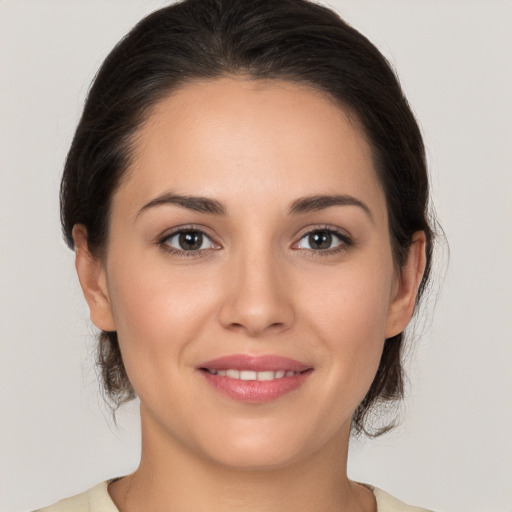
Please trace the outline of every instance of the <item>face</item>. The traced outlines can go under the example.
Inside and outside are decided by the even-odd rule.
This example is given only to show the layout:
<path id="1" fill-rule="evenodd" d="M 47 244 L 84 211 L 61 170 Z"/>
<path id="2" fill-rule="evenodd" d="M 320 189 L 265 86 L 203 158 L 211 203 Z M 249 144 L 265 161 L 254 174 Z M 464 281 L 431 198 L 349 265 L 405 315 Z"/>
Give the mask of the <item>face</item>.
<path id="1" fill-rule="evenodd" d="M 138 135 L 132 164 L 113 198 L 107 254 L 101 262 L 85 256 L 79 228 L 75 230 L 77 265 L 95 324 L 104 330 L 117 330 L 126 370 L 140 399 L 144 436 L 227 466 L 242 468 L 278 467 L 331 451 L 333 446 L 347 439 L 352 413 L 366 393 L 377 370 L 385 339 L 401 331 L 411 316 L 418 271 L 411 272 L 411 279 L 396 271 L 391 252 L 385 198 L 376 175 L 368 142 L 349 115 L 318 92 L 288 82 L 225 78 L 183 86 L 158 104 Z M 84 268 L 92 278 L 87 285 Z"/>

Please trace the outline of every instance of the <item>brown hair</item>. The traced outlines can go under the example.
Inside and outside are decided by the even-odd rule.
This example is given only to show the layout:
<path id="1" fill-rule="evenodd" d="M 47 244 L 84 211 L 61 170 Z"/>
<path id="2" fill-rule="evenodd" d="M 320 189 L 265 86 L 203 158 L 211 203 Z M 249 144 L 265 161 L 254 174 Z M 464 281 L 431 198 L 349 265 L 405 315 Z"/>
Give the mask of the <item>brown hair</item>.
<path id="1" fill-rule="evenodd" d="M 423 143 L 418 126 L 391 67 L 373 44 L 329 9 L 305 0 L 185 0 L 154 12 L 142 20 L 116 46 L 104 61 L 92 85 L 66 161 L 61 187 L 61 216 L 64 236 L 69 246 L 73 248 L 72 229 L 77 222 L 87 226 L 89 249 L 100 256 L 108 241 L 108 222 L 111 199 L 129 162 L 133 136 L 153 106 L 170 92 L 191 80 L 241 74 L 247 75 L 255 80 L 273 78 L 302 83 L 328 94 L 357 117 L 372 148 L 376 169 L 386 195 L 393 255 L 398 267 L 405 261 L 414 231 L 424 230 L 427 238 L 427 264 L 418 295 L 418 301 L 428 281 L 431 266 L 433 233 L 428 213 L 428 180 Z M 401 333 L 386 340 L 377 374 L 367 394 L 353 416 L 354 431 L 377 435 L 387 429 L 372 430 L 364 421 L 376 405 L 395 402 L 403 396 L 403 370 L 401 358 L 405 336 Z M 99 337 L 98 361 L 105 390 L 115 408 L 136 396 L 124 368 L 116 332 L 102 332 Z"/>

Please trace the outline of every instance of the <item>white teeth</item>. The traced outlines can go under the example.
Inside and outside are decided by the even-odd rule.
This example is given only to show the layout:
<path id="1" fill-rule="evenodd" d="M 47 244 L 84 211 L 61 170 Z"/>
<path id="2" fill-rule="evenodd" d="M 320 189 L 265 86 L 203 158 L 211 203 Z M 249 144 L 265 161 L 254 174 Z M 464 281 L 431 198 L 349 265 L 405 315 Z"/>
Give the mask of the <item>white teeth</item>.
<path id="1" fill-rule="evenodd" d="M 230 378 L 237 379 L 241 378 L 240 377 L 240 370 L 230 369 L 226 371 L 226 376 Z"/>
<path id="2" fill-rule="evenodd" d="M 228 378 L 246 381 L 269 381 L 286 377 L 292 377 L 301 373 L 299 372 L 281 370 L 275 371 L 264 371 L 256 372 L 256 371 L 232 369 L 222 370 L 208 369 L 209 374 L 224 376 Z"/>
<path id="3" fill-rule="evenodd" d="M 267 381 L 274 380 L 275 378 L 275 372 L 271 371 L 261 371 L 263 372 L 258 372 L 257 376 L 257 380 L 262 381 Z"/>
<path id="4" fill-rule="evenodd" d="M 257 377 L 257 372 L 253 371 L 242 370 L 241 372 L 240 370 L 240 380 L 248 381 L 249 380 L 258 380 Z"/>

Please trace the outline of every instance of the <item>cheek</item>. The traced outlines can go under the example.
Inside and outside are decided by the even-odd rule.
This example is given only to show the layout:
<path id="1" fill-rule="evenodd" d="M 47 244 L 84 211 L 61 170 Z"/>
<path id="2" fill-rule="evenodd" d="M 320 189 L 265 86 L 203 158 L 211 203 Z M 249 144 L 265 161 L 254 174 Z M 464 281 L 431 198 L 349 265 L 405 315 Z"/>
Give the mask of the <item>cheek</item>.
<path id="1" fill-rule="evenodd" d="M 322 293 L 311 294 L 307 303 L 307 309 L 303 313 L 318 319 L 318 324 L 329 331 L 329 338 L 350 339 L 358 339 L 358 345 L 377 339 L 383 338 L 385 334 L 387 316 L 389 311 L 392 280 L 392 272 L 373 272 L 367 268 L 353 269 L 346 268 L 337 273 L 326 276 Z"/>
<path id="2" fill-rule="evenodd" d="M 357 395 L 364 395 L 373 380 L 379 364 L 384 344 L 393 278 L 392 264 L 389 263 L 389 272 L 383 272 L 381 267 L 379 272 L 368 271 L 368 267 L 343 271 L 325 280 L 325 293 L 310 293 L 308 302 L 302 301 L 306 306 L 301 313 L 323 342 L 330 360 L 332 379 L 337 381 L 337 385 L 359 387 Z"/>
<path id="3" fill-rule="evenodd" d="M 209 281 L 199 272 L 192 273 L 173 269 L 172 273 L 167 266 L 145 265 L 139 260 L 136 272 L 129 272 L 130 266 L 118 265 L 111 274 L 109 287 L 111 298 L 113 314 L 115 320 L 121 349 L 127 370 L 131 369 L 135 372 L 150 375 L 153 369 L 164 361 L 166 365 L 178 365 L 182 360 L 176 356 L 186 346 L 198 339 L 206 323 L 205 319 L 214 314 L 217 297 L 214 286 L 204 285 Z"/>

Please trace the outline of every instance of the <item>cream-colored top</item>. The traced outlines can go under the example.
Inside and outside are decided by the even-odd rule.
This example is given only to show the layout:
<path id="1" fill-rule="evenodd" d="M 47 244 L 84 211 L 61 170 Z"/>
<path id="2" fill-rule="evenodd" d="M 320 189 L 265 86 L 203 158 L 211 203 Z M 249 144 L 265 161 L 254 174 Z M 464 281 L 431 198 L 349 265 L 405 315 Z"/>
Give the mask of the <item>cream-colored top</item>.
<path id="1" fill-rule="evenodd" d="M 34 512 L 119 512 L 119 511 L 109 495 L 107 488 L 110 481 L 106 481 L 99 484 L 87 491 L 78 495 L 62 500 L 51 506 L 40 509 Z M 430 512 L 425 509 L 407 505 L 381 490 L 372 486 L 364 484 L 373 491 L 377 504 L 377 512 Z"/>

